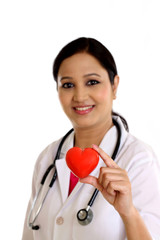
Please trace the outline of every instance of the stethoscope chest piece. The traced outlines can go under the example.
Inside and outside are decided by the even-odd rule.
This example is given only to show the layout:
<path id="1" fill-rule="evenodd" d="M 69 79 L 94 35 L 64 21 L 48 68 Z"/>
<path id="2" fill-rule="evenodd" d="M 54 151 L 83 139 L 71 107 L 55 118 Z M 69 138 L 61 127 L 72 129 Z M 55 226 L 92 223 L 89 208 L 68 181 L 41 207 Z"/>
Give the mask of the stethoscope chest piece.
<path id="1" fill-rule="evenodd" d="M 85 208 L 87 209 L 82 209 L 78 211 L 77 216 L 77 217 L 79 224 L 83 225 L 87 225 L 92 221 L 93 217 L 93 213 L 91 209 L 89 208 Z"/>

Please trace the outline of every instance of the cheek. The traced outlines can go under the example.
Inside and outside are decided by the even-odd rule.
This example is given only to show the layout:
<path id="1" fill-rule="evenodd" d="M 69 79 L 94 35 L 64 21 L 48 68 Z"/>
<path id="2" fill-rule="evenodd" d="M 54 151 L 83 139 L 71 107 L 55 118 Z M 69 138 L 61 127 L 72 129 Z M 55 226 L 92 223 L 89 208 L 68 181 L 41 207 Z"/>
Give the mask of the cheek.
<path id="1" fill-rule="evenodd" d="M 109 88 L 105 88 L 105 87 L 101 89 L 102 90 L 97 93 L 97 98 L 98 102 L 102 103 L 103 101 L 106 105 L 106 102 L 110 102 L 111 99 L 112 101 L 112 92 Z"/>
<path id="2" fill-rule="evenodd" d="M 62 106 L 64 106 L 65 102 L 65 98 L 63 94 L 59 91 L 58 94 L 59 100 Z"/>
<path id="3" fill-rule="evenodd" d="M 63 108 L 67 107 L 70 103 L 71 101 L 70 95 L 68 94 L 64 94 L 64 92 L 59 91 L 58 94 L 59 100 Z"/>

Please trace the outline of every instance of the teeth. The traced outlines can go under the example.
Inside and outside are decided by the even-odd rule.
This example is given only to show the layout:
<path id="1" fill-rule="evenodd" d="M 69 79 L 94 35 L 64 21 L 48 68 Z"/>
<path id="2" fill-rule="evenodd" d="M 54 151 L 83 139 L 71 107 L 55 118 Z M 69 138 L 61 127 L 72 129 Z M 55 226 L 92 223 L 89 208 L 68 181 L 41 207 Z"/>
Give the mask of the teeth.
<path id="1" fill-rule="evenodd" d="M 91 106 L 87 107 L 79 108 L 77 106 L 76 110 L 82 111 L 87 110 L 93 107 Z"/>

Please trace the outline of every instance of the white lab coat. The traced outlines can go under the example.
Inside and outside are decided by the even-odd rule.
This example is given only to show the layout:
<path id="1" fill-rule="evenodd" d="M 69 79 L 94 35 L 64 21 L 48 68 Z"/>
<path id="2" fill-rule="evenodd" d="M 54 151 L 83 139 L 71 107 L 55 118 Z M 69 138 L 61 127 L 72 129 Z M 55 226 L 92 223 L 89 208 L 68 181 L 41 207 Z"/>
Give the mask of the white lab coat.
<path id="1" fill-rule="evenodd" d="M 65 142 L 62 148 L 61 155 L 61 159 L 56 161 L 56 165 L 58 177 L 54 185 L 50 190 L 43 207 L 37 219 L 35 224 L 40 226 L 40 229 L 36 231 L 28 229 L 27 224 L 27 219 L 31 204 L 40 184 L 41 179 L 48 166 L 52 163 L 60 141 L 55 142 L 49 145 L 40 155 L 36 163 L 33 177 L 32 192 L 26 215 L 22 240 L 95 240 L 122 240 L 126 239 L 126 235 L 124 225 L 118 213 L 103 197 L 100 192 L 98 195 L 92 207 L 92 209 L 94 216 L 92 221 L 89 225 L 85 226 L 80 225 L 77 220 L 76 215 L 79 210 L 86 207 L 88 202 L 90 199 L 94 189 L 91 185 L 78 183 L 68 198 L 68 194 L 70 173 L 65 161 L 65 154 L 73 145 L 73 139 L 74 133 L 72 133 Z M 127 170 L 131 183 L 132 187 L 133 203 L 143 218 L 154 240 L 160 240 L 160 166 L 151 148 L 138 140 L 130 134 L 126 132 L 120 119 L 117 118 L 121 128 L 122 132 L 121 142 L 116 162 L 120 167 Z M 114 125 L 105 136 L 100 145 L 100 146 L 105 152 L 111 156 L 115 148 L 117 137 L 117 131 Z M 95 170 L 91 174 L 98 177 L 100 167 L 105 165 L 104 164 L 101 158 Z M 47 189 L 51 175 L 50 174 L 43 188 L 42 195 L 44 194 Z"/>

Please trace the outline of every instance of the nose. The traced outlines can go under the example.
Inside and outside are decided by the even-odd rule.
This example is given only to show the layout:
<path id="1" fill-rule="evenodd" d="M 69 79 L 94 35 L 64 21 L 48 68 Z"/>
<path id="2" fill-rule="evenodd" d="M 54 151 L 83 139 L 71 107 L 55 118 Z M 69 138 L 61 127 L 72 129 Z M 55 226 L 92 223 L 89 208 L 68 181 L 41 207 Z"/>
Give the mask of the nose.
<path id="1" fill-rule="evenodd" d="M 77 87 L 76 86 L 73 97 L 73 101 L 80 103 L 82 103 L 87 100 L 88 96 L 88 92 L 86 88 L 84 87 L 79 87 L 81 86 Z"/>

